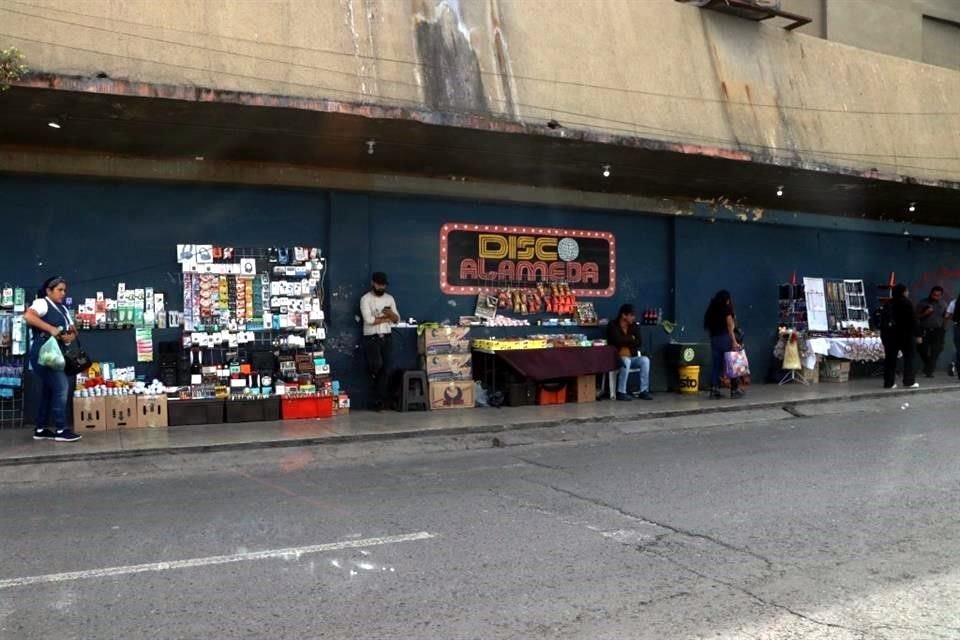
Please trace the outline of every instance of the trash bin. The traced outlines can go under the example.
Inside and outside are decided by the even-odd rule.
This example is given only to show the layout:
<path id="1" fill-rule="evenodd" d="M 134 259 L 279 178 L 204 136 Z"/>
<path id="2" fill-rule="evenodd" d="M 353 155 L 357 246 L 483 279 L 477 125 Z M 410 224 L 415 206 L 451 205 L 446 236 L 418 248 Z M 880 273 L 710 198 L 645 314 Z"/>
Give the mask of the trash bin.
<path id="1" fill-rule="evenodd" d="M 703 343 L 686 343 L 672 342 L 666 345 L 666 362 L 669 379 L 668 389 L 677 392 L 693 394 L 699 392 L 699 370 L 705 363 L 703 359 L 708 351 Z M 688 386 L 690 380 L 697 380 L 696 389 Z M 688 371 L 684 375 L 684 369 L 694 368 L 698 371 Z"/>

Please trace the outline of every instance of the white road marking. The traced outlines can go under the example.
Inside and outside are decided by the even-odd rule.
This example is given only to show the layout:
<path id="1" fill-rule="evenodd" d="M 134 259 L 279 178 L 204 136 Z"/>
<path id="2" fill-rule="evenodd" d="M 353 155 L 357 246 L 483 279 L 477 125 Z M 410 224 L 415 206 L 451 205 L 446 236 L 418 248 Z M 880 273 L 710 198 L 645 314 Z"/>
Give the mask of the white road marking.
<path id="1" fill-rule="evenodd" d="M 302 555 L 349 549 L 368 547 L 432 539 L 436 536 L 427 532 L 418 532 L 410 534 L 353 540 L 307 546 L 249 552 L 218 556 L 134 565 L 121 566 L 62 573 L 13 578 L 0 580 L 0 590 L 39 584 L 56 583 L 171 570 L 192 568 L 249 561 L 280 558 L 289 559 L 297 559 Z"/>

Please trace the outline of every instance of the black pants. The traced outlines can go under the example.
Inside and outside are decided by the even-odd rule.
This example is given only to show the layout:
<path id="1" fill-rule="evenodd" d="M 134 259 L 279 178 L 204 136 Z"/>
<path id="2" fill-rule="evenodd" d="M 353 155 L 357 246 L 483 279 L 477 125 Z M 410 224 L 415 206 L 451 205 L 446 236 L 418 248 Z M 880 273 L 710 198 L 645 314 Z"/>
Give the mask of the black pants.
<path id="1" fill-rule="evenodd" d="M 368 405 L 374 409 L 381 409 L 389 406 L 388 387 L 388 378 L 390 366 L 391 338 L 389 334 L 364 337 L 367 362 L 370 380 Z"/>
<path id="2" fill-rule="evenodd" d="M 922 341 L 917 350 L 920 357 L 923 363 L 923 371 L 926 376 L 932 377 L 936 369 L 938 359 L 944 348 L 945 336 L 945 331 L 942 327 L 941 328 L 925 329 L 922 332 Z"/>
<path id="3" fill-rule="evenodd" d="M 884 388 L 891 388 L 896 382 L 897 353 L 902 352 L 904 361 L 903 367 L 903 385 L 907 387 L 911 386 L 916 382 L 914 370 L 914 358 L 916 342 L 914 336 L 891 336 L 882 339 L 885 352 L 884 367 Z"/>

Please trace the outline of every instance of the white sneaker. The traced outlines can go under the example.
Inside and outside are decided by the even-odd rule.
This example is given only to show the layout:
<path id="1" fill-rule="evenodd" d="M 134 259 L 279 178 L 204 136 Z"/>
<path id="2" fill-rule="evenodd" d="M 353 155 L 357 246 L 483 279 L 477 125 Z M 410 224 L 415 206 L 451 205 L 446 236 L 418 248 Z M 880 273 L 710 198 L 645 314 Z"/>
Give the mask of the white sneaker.
<path id="1" fill-rule="evenodd" d="M 891 387 L 888 387 L 888 390 L 893 390 L 898 388 L 898 386 L 895 382 Z"/>
<path id="2" fill-rule="evenodd" d="M 910 389 L 919 389 L 920 387 L 919 383 L 914 383 L 914 384 L 907 387 L 905 388 Z"/>

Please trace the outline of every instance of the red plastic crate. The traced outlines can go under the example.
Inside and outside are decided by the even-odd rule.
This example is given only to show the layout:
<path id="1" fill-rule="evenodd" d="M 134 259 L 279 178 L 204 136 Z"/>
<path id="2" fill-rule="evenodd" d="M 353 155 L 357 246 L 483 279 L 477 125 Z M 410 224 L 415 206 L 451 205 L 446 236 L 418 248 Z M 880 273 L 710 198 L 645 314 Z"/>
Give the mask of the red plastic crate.
<path id="1" fill-rule="evenodd" d="M 284 420 L 291 419 L 309 419 L 318 417 L 319 413 L 317 398 L 313 397 L 302 397 L 292 398 L 284 397 L 281 402 L 281 415 Z"/>
<path id="2" fill-rule="evenodd" d="M 562 404 L 566 403 L 566 387 L 562 386 L 558 389 L 554 390 L 541 386 L 538 390 L 538 405 L 547 405 Z"/>
<path id="3" fill-rule="evenodd" d="M 282 398 L 281 413 L 283 419 L 311 419 L 332 417 L 333 413 L 333 396 L 313 396 L 309 397 L 288 398 L 286 397 Z"/>
<path id="4" fill-rule="evenodd" d="M 328 418 L 333 416 L 334 406 L 334 400 L 333 396 L 321 396 L 317 398 L 316 397 L 318 410 L 318 417 L 323 418 Z"/>

